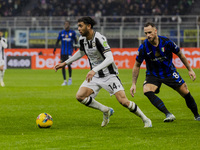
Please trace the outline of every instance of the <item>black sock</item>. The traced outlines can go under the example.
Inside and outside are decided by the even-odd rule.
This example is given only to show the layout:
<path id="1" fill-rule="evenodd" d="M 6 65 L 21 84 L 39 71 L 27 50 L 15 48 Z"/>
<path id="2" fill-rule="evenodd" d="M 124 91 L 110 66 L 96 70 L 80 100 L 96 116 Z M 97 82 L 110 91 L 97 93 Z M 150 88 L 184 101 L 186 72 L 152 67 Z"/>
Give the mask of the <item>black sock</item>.
<path id="1" fill-rule="evenodd" d="M 72 74 L 72 70 L 71 65 L 68 65 L 68 68 L 69 76 L 70 78 Z"/>
<path id="2" fill-rule="evenodd" d="M 66 75 L 64 66 L 62 69 L 63 79 L 66 80 Z"/>
<path id="3" fill-rule="evenodd" d="M 165 106 L 162 100 L 153 93 L 155 92 L 147 92 L 143 94 L 146 96 L 147 96 L 151 103 L 158 109 L 166 115 L 169 113 L 170 113 Z"/>
<path id="4" fill-rule="evenodd" d="M 197 105 L 194 99 L 190 93 L 190 92 L 184 97 L 187 105 L 190 110 L 191 110 L 195 117 L 199 116 L 198 111 Z"/>

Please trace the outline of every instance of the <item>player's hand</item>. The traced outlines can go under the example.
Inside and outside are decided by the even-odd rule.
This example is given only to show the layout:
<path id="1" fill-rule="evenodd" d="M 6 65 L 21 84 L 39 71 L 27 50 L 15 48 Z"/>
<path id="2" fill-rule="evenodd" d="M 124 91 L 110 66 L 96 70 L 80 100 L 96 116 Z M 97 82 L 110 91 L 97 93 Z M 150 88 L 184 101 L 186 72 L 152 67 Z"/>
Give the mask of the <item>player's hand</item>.
<path id="1" fill-rule="evenodd" d="M 134 84 L 133 83 L 130 89 L 130 93 L 133 98 L 134 96 L 134 95 L 136 92 L 136 85 Z"/>
<path id="2" fill-rule="evenodd" d="M 195 72 L 193 70 L 189 71 L 189 73 L 190 79 L 194 81 L 196 78 Z"/>
<path id="3" fill-rule="evenodd" d="M 60 63 L 54 66 L 54 69 L 56 73 L 57 71 L 57 70 L 66 66 L 66 62 L 62 62 L 64 63 Z"/>
<path id="4" fill-rule="evenodd" d="M 95 74 L 96 73 L 92 70 L 90 71 L 89 71 L 86 77 L 86 81 L 89 82 L 90 82 Z"/>
<path id="5" fill-rule="evenodd" d="M 55 50 L 54 48 L 53 53 L 55 56 L 56 49 Z"/>

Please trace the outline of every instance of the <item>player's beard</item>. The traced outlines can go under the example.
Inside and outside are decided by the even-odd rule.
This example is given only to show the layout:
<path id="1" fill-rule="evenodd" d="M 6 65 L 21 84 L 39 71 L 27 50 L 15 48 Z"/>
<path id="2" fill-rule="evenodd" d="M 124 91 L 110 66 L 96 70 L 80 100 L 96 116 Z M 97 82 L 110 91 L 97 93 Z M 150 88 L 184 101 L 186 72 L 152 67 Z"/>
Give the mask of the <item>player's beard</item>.
<path id="1" fill-rule="evenodd" d="M 87 36 L 89 34 L 89 30 L 88 32 L 87 27 L 85 27 L 85 28 L 82 32 L 82 36 Z"/>
<path id="2" fill-rule="evenodd" d="M 148 38 L 148 41 L 151 43 L 155 42 L 156 38 L 156 36 L 154 37 Z"/>

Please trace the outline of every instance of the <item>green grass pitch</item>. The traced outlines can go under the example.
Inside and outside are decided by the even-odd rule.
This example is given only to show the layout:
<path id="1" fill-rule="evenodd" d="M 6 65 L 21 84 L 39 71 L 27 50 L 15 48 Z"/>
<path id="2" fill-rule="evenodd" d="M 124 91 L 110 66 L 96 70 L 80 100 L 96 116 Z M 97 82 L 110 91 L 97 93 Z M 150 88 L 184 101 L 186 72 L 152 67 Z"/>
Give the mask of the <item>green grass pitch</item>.
<path id="1" fill-rule="evenodd" d="M 162 84 L 161 91 L 158 95 L 164 102 L 167 108 L 175 115 L 177 120 L 171 123 L 163 123 L 165 116 L 155 108 L 143 94 L 142 90 L 142 86 L 145 76 L 145 70 L 141 70 L 137 84 L 137 91 L 134 98 L 131 97 L 129 90 L 131 86 L 132 75 L 132 70 L 119 70 L 119 76 L 124 86 L 128 99 L 134 101 L 147 116 L 152 120 L 153 128 L 143 128 L 142 120 L 120 105 L 115 98 L 115 96 L 110 97 L 108 92 L 102 89 L 96 99 L 98 101 L 110 107 L 114 108 L 115 112 L 107 126 L 103 128 L 101 127 L 102 117 L 102 112 L 87 107 L 81 104 L 75 99 L 75 95 L 80 85 L 86 77 L 88 70 L 73 70 L 73 84 L 70 86 L 61 87 L 62 80 L 61 69 L 56 73 L 52 70 L 36 70 L 8 69 L 5 73 L 4 81 L 6 85 L 4 88 L 0 87 L 0 149 L 4 150 L 8 149 L 12 150 L 19 149 L 53 149 L 84 150 L 127 150 L 131 149 L 138 150 L 167 150 L 171 149 L 175 150 L 184 149 L 195 150 L 200 149 L 200 144 L 199 140 L 200 132 L 200 122 L 194 120 L 192 113 L 186 106 L 185 101 L 177 92 Z M 200 109 L 199 89 L 200 85 L 200 69 L 195 69 L 197 77 L 195 83 L 189 78 L 187 69 L 179 69 L 178 71 L 186 82 L 192 95 L 195 99 Z M 41 129 L 36 126 L 36 117 L 42 112 L 46 112 L 52 115 L 54 123 L 52 127 L 47 129 Z"/>

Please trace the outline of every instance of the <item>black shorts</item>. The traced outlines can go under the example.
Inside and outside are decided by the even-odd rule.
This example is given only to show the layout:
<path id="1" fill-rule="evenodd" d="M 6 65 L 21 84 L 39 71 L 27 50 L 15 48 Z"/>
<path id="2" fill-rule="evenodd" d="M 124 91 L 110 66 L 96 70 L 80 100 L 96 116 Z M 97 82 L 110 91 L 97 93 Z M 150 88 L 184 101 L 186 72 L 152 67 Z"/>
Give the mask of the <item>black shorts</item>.
<path id="1" fill-rule="evenodd" d="M 181 86 L 184 82 L 185 84 L 185 82 L 179 74 L 178 72 L 174 72 L 171 76 L 167 77 L 168 78 L 161 79 L 155 76 L 150 75 L 146 75 L 146 78 L 143 85 L 144 87 L 144 85 L 149 83 L 150 84 L 156 85 L 158 87 L 155 92 L 155 93 L 159 93 L 160 89 L 160 88 L 162 84 L 163 83 L 168 86 L 174 89 L 176 89 L 176 88 Z"/>
<path id="2" fill-rule="evenodd" d="M 61 60 L 59 61 L 63 62 L 66 61 L 69 57 L 70 56 L 72 55 L 61 55 Z"/>

